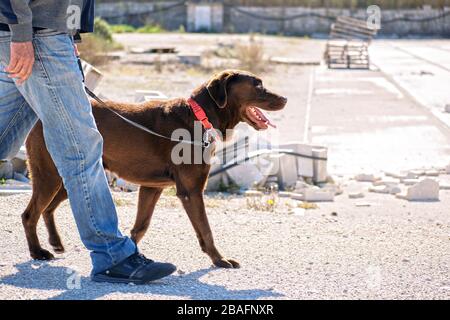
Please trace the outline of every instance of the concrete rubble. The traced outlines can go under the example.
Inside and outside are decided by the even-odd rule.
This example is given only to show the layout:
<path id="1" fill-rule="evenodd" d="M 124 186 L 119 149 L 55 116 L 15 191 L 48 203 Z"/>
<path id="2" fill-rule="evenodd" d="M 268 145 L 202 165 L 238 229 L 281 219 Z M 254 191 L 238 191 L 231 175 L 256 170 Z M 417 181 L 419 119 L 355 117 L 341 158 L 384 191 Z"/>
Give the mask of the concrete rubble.
<path id="1" fill-rule="evenodd" d="M 397 197 L 401 199 L 412 201 L 439 201 L 439 183 L 433 179 L 427 178 L 412 186 L 407 189 L 406 193 L 398 194 Z"/>
<path id="2" fill-rule="evenodd" d="M 298 142 L 292 142 L 278 145 L 272 144 L 270 140 L 248 129 L 238 126 L 235 134 L 237 138 L 232 142 L 219 146 L 216 152 L 216 159 L 213 163 L 210 177 L 207 188 L 208 191 L 216 191 L 226 183 L 231 183 L 245 190 L 254 187 L 263 187 L 271 183 L 278 184 L 278 189 L 287 191 L 297 189 L 297 182 L 309 179 L 309 185 L 316 183 L 325 183 L 327 179 L 327 148 Z M 213 171 L 222 169 L 224 167 L 228 168 L 216 176 Z M 227 166 L 235 161 L 237 165 Z M 256 155 L 248 159 L 251 155 Z"/>

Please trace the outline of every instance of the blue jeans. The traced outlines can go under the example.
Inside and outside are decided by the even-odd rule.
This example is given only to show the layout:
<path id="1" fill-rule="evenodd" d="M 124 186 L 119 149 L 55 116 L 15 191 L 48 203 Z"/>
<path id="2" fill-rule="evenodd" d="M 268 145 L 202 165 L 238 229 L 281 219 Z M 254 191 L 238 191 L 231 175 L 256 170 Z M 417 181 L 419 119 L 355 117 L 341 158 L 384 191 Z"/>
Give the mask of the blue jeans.
<path id="1" fill-rule="evenodd" d="M 120 262 L 136 252 L 136 246 L 130 238 L 122 235 L 118 228 L 118 218 L 102 164 L 103 141 L 94 121 L 90 103 L 84 90 L 81 73 L 78 67 L 71 35 L 44 30 L 35 34 L 33 40 L 35 51 L 35 61 L 31 77 L 19 86 L 3 72 L 10 59 L 10 36 L 8 32 L 0 31 L 0 159 L 7 159 L 13 157 L 38 119 L 42 121 L 46 145 L 63 181 L 82 241 L 91 254 L 93 267 L 92 274 L 98 273 Z"/>

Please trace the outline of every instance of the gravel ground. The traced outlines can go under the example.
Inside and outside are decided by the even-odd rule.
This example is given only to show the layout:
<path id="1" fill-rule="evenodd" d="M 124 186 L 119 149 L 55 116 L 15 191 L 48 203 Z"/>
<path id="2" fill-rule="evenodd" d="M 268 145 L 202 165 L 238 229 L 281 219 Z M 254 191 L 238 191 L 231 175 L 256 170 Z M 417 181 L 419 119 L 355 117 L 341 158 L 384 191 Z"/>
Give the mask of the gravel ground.
<path id="1" fill-rule="evenodd" d="M 450 191 L 441 191 L 440 201 L 412 203 L 396 199 L 392 195 L 368 194 L 364 199 L 349 199 L 346 193 L 351 189 L 349 185 L 343 194 L 330 203 L 320 203 L 316 209 L 307 210 L 302 214 L 292 214 L 299 202 L 276 198 L 274 210 L 263 209 L 266 199 L 249 200 L 241 196 L 210 194 L 206 198 L 207 209 L 218 248 L 225 256 L 239 260 L 242 269 L 229 270 L 212 267 L 209 258 L 201 252 L 191 225 L 178 200 L 169 192 L 164 195 L 158 205 L 149 231 L 139 246 L 141 251 L 151 258 L 175 263 L 178 267 L 178 273 L 152 284 L 143 286 L 101 284 L 89 281 L 90 258 L 80 241 L 68 203 L 64 203 L 57 211 L 57 222 L 67 252 L 50 262 L 30 261 L 20 217 L 29 199 L 29 195 L 1 197 L 0 256 L 0 299 L 326 299 L 450 299 L 450 217 L 448 210 L 450 203 Z M 314 143 L 322 143 L 330 147 L 330 173 L 350 173 L 346 168 L 377 166 L 386 169 L 386 162 L 408 170 L 414 167 L 440 165 L 437 160 L 447 163 L 449 130 L 439 126 L 406 94 L 402 97 L 383 79 L 384 75 L 377 71 L 367 72 L 327 71 L 320 67 L 302 66 L 270 65 L 262 75 L 268 87 L 288 97 L 289 102 L 283 113 L 274 114 L 273 120 L 279 125 L 282 140 L 303 140 L 307 131 Z M 160 74 L 153 65 L 125 64 L 115 61 L 101 68 L 105 76 L 98 91 L 114 100 L 132 101 L 135 89 L 159 89 L 171 96 L 188 96 L 193 88 L 210 77 L 213 70 L 177 65 L 164 65 Z M 137 46 L 146 47 L 161 43 L 176 46 L 186 52 L 194 41 L 199 51 L 236 41 L 249 41 L 247 36 L 187 35 L 120 35 L 116 38 L 128 48 Z M 276 37 L 261 37 L 265 54 L 270 57 L 279 56 L 307 61 L 320 60 L 324 41 Z M 135 218 L 137 193 L 114 193 L 123 232 L 128 234 Z M 41 221 L 39 231 L 42 246 L 48 249 L 47 234 Z M 357 203 L 366 203 L 370 206 L 358 207 Z M 355 87 L 360 91 L 348 91 Z"/>
<path id="2" fill-rule="evenodd" d="M 212 267 L 209 258 L 201 252 L 190 224 L 177 199 L 170 195 L 165 195 L 158 205 L 149 231 L 140 245 L 141 251 L 151 258 L 173 262 L 178 266 L 178 273 L 149 285 L 142 286 L 99 284 L 89 281 L 90 263 L 88 252 L 82 247 L 67 201 L 58 210 L 57 221 L 67 252 L 50 262 L 40 262 L 30 260 L 20 220 L 20 215 L 30 196 L 20 195 L 0 198 L 2 224 L 0 230 L 0 299 L 325 299 L 450 299 L 450 246 L 449 237 L 450 217 L 448 213 L 450 202 L 450 191 L 441 191 L 441 202 L 409 203 L 389 195 L 370 194 L 364 199 L 350 200 L 345 193 L 331 203 L 321 203 L 317 209 L 307 209 L 304 215 L 290 214 L 298 203 L 292 200 L 279 199 L 274 211 L 259 211 L 252 202 L 240 196 L 211 195 L 207 197 L 207 209 L 218 247 L 225 256 L 234 258 L 241 262 L 242 269 L 229 270 Z M 115 193 L 122 231 L 128 233 L 134 221 L 137 193 Z M 39 233 L 43 246 L 48 248 L 44 226 L 40 222 Z M 356 207 L 359 202 L 371 203 L 369 207 Z"/>

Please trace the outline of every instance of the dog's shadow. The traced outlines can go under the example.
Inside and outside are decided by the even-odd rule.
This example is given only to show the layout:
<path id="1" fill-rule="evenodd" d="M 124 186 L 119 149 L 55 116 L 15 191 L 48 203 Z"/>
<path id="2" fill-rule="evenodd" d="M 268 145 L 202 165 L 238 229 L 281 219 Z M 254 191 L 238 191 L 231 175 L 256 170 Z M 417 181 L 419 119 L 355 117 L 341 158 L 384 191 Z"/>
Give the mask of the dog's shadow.
<path id="1" fill-rule="evenodd" d="M 10 285 L 21 288 L 54 291 L 62 291 L 57 295 L 48 299 L 55 300 L 65 300 L 96 299 L 101 298 L 109 294 L 142 294 L 144 299 L 146 294 L 156 295 L 156 298 L 164 299 L 164 296 L 185 299 L 242 299 L 275 298 L 284 296 L 271 290 L 257 289 L 234 290 L 228 289 L 221 285 L 210 284 L 200 281 L 201 277 L 206 274 L 217 269 L 213 267 L 203 269 L 190 273 L 182 275 L 170 276 L 158 281 L 145 285 L 114 284 L 93 282 L 87 277 L 79 277 L 71 270 L 67 268 L 59 266 L 52 266 L 50 262 L 42 262 L 30 261 L 14 265 L 18 269 L 17 273 L 0 278 L 0 284 Z"/>

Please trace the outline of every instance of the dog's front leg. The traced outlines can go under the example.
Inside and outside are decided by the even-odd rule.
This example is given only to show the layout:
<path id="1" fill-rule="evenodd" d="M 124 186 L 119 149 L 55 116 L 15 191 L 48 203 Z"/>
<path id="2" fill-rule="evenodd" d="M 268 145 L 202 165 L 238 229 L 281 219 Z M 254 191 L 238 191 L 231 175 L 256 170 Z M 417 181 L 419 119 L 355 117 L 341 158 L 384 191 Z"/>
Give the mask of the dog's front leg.
<path id="1" fill-rule="evenodd" d="M 192 194 L 184 193 L 177 194 L 182 202 L 196 233 L 202 251 L 209 255 L 214 264 L 219 267 L 228 268 L 239 268 L 239 263 L 232 259 L 226 259 L 221 255 L 215 246 L 211 229 L 207 217 L 202 193 L 197 192 Z"/>

